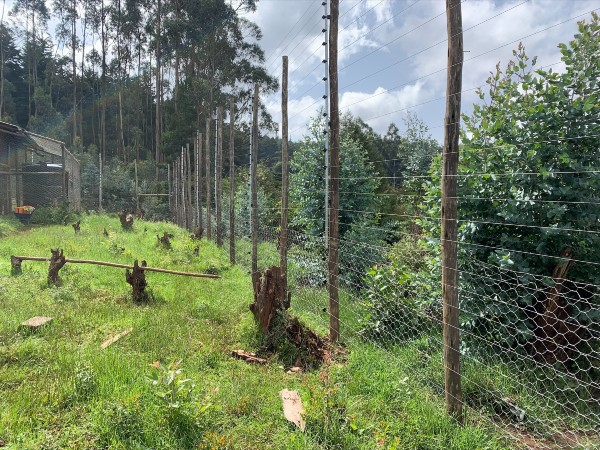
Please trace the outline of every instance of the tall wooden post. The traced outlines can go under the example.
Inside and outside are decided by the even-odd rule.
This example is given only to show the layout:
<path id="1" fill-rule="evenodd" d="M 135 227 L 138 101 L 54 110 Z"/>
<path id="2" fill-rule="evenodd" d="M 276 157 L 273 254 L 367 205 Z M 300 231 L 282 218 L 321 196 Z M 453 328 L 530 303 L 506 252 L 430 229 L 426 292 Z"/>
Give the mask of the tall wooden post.
<path id="1" fill-rule="evenodd" d="M 173 181 L 174 203 L 174 214 L 175 220 L 177 225 L 179 225 L 179 186 L 178 181 L 179 175 L 178 177 L 179 171 L 179 157 L 173 162 L 173 176 L 174 180 Z"/>
<path id="2" fill-rule="evenodd" d="M 337 63 L 338 39 L 339 0 L 331 0 L 330 7 L 329 55 L 330 111 L 329 156 L 330 181 L 329 200 L 328 204 L 329 210 L 328 261 L 329 293 L 330 325 L 330 339 L 333 344 L 338 340 L 340 331 L 338 279 L 339 269 L 339 202 L 340 150 L 339 146 L 340 136 L 338 94 L 338 67 Z"/>
<path id="3" fill-rule="evenodd" d="M 171 164 L 167 164 L 167 176 L 168 194 L 169 210 L 171 214 L 173 210 L 172 203 L 172 190 L 171 169 Z"/>
<path id="4" fill-rule="evenodd" d="M 223 156 L 223 109 L 220 105 L 217 109 L 217 120 L 218 126 L 217 139 L 217 147 L 215 175 L 216 187 L 216 197 L 215 201 L 216 205 L 216 241 L 218 246 L 221 247 L 223 243 L 222 208 L 222 178 Z"/>
<path id="5" fill-rule="evenodd" d="M 198 226 L 203 229 L 203 221 L 204 223 L 203 214 L 203 197 L 202 193 L 204 189 L 202 182 L 202 158 L 203 154 L 202 149 L 203 142 L 202 140 L 203 134 L 198 132 L 197 135 L 197 142 L 198 148 L 197 155 L 198 167 L 197 171 L 198 181 Z"/>
<path id="6" fill-rule="evenodd" d="M 193 231 L 193 209 L 192 207 L 193 203 L 192 198 L 192 170 L 191 161 L 190 146 L 188 142 L 186 145 L 186 167 L 187 183 L 186 200 L 187 198 L 186 207 L 187 215 L 186 220 L 188 229 Z"/>
<path id="7" fill-rule="evenodd" d="M 181 195 L 181 220 L 180 225 L 185 228 L 187 226 L 186 219 L 187 221 L 186 202 L 187 202 L 186 197 L 185 186 L 186 182 L 185 161 L 185 151 L 183 145 L 181 148 L 181 166 L 180 173 Z"/>
<path id="8" fill-rule="evenodd" d="M 135 159 L 134 162 L 135 182 L 135 188 L 136 208 L 136 213 L 138 214 L 140 213 L 139 194 L 138 170 L 137 167 L 137 159 Z"/>
<path id="9" fill-rule="evenodd" d="M 212 236 L 211 203 L 211 181 L 210 158 L 210 134 L 211 124 L 210 113 L 209 116 L 206 120 L 205 149 L 205 171 L 206 215 L 206 232 L 207 240 L 210 240 Z"/>
<path id="10" fill-rule="evenodd" d="M 102 155 L 103 154 L 99 153 L 99 211 L 102 212 L 103 208 L 102 209 L 103 197 L 103 188 L 102 190 L 103 184 L 103 166 Z"/>
<path id="11" fill-rule="evenodd" d="M 199 220 L 201 216 L 199 208 L 199 187 L 200 183 L 199 170 L 200 165 L 199 164 L 198 139 L 198 132 L 194 136 L 194 143 L 193 147 L 194 155 L 195 166 L 194 171 L 194 182 L 195 212 L 194 223 L 195 227 L 200 227 L 200 220 Z"/>
<path id="12" fill-rule="evenodd" d="M 230 186 L 229 207 L 229 231 L 230 253 L 230 262 L 232 265 L 236 263 L 235 246 L 235 101 L 234 97 L 230 97 L 230 119 L 229 154 L 229 182 Z"/>
<path id="13" fill-rule="evenodd" d="M 445 395 L 447 412 L 462 422 L 462 404 L 460 362 L 460 337 L 457 250 L 457 179 L 459 156 L 459 139 L 462 81 L 463 47 L 461 0 L 446 0 L 448 44 L 448 63 L 446 101 L 445 132 L 442 173 L 441 226 L 442 274 L 443 330 L 445 373 Z"/>
<path id="14" fill-rule="evenodd" d="M 256 273 L 258 269 L 257 242 L 258 244 L 258 213 L 257 178 L 258 150 L 258 114 L 259 86 L 256 82 L 254 89 L 253 104 L 252 133 L 252 137 L 251 184 L 251 216 L 252 238 L 252 274 Z"/>
<path id="15" fill-rule="evenodd" d="M 288 129 L 288 56 L 282 56 L 282 133 L 281 137 L 282 141 L 282 196 L 281 211 L 280 234 L 280 265 L 282 273 L 284 299 L 287 299 L 287 273 L 288 221 L 288 198 L 289 176 Z"/>

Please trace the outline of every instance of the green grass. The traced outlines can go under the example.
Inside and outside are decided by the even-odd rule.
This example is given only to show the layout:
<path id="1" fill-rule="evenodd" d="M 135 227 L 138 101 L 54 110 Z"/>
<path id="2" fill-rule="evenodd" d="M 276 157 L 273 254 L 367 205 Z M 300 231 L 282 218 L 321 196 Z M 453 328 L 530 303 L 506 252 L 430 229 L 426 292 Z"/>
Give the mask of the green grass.
<path id="1" fill-rule="evenodd" d="M 265 366 L 250 365 L 229 357 L 231 349 L 258 350 L 263 340 L 258 334 L 247 306 L 253 297 L 249 274 L 242 266 L 230 267 L 226 251 L 202 240 L 199 257 L 193 256 L 194 244 L 185 231 L 168 224 L 136 221 L 133 232 L 121 232 L 117 219 L 98 215 L 83 217 L 80 236 L 69 225 L 19 229 L 19 225 L 0 217 L 0 301 L 0 436 L 10 449 L 147 449 L 264 449 L 494 449 L 506 447 L 485 423 L 471 417 L 463 428 L 445 415 L 441 398 L 432 387 L 417 382 L 410 366 L 416 350 L 408 349 L 395 355 L 347 337 L 347 358 L 303 375 L 287 375 L 282 366 L 284 359 L 274 354 Z M 152 300 L 148 305 L 133 304 L 123 270 L 105 267 L 67 264 L 61 271 L 62 287 L 46 286 L 47 262 L 23 262 L 23 275 L 11 277 L 9 255 L 49 256 L 49 249 L 64 248 L 66 257 L 132 263 L 134 259 L 145 260 L 151 266 L 198 272 L 213 270 L 224 276 L 220 281 L 147 273 Z M 183 375 L 195 383 L 194 396 L 177 410 L 168 409 L 146 379 L 155 360 L 166 364 L 180 359 Z M 292 312 L 322 334 L 327 331 L 327 313 L 321 310 L 326 298 L 322 290 L 306 288 L 294 296 Z M 283 417 L 279 395 L 282 388 L 298 389 L 305 404 L 307 426 L 305 434 L 290 426 Z M 38 315 L 51 316 L 54 323 L 33 335 L 17 331 L 19 322 Z M 156 243 L 156 235 L 165 231 L 173 233 L 173 250 L 161 250 Z M 101 342 L 129 327 L 133 332 L 105 350 L 100 349 Z M 265 247 L 264 265 L 277 263 L 276 252 Z M 355 314 L 342 315 L 343 326 L 356 327 Z M 237 252 L 244 259 L 244 242 Z M 110 237 L 101 235 L 105 226 Z M 342 298 L 351 305 L 353 298 Z"/>

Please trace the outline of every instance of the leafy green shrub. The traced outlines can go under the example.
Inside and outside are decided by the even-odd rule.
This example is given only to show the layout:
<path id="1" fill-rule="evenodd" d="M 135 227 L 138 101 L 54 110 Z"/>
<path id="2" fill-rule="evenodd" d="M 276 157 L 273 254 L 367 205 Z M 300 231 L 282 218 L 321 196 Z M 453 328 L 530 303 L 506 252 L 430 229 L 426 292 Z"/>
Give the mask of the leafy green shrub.
<path id="1" fill-rule="evenodd" d="M 0 216 L 0 237 L 5 236 L 17 230 L 22 227 L 21 222 L 13 216 Z"/>
<path id="2" fill-rule="evenodd" d="M 37 208 L 32 215 L 31 220 L 31 224 L 44 225 L 65 225 L 76 221 L 79 216 L 77 213 L 69 209 L 67 204 L 63 204 L 55 207 L 45 207 Z"/>
<path id="3" fill-rule="evenodd" d="M 373 267 L 364 279 L 365 284 L 361 332 L 366 338 L 388 343 L 398 342 L 416 338 L 440 320 L 440 282 L 434 269 L 437 261 L 431 257 L 425 243 L 421 241 L 406 240 L 398 242 L 394 247 L 386 264 Z"/>
<path id="4" fill-rule="evenodd" d="M 157 361 L 150 365 L 153 369 L 147 378 L 153 388 L 155 395 L 161 399 L 165 407 L 170 410 L 174 410 L 188 406 L 193 399 L 193 394 L 195 387 L 191 380 L 184 377 L 182 370 L 179 368 L 181 361 L 174 362 L 166 366 Z"/>

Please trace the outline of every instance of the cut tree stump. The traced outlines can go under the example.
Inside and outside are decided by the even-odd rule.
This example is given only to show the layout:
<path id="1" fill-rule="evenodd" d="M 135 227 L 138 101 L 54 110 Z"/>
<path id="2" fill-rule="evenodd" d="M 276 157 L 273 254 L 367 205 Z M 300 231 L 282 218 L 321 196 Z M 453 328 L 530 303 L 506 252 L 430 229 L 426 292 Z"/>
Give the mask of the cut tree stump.
<path id="1" fill-rule="evenodd" d="M 45 326 L 51 323 L 53 319 L 49 317 L 37 316 L 29 319 L 21 323 L 19 327 L 20 330 L 26 330 L 32 332 L 36 331 Z"/>
<path id="2" fill-rule="evenodd" d="M 199 246 L 195 246 L 194 250 L 193 251 L 194 256 L 199 256 L 199 248 L 200 250 Z"/>
<path id="3" fill-rule="evenodd" d="M 11 256 L 11 274 L 14 275 L 18 275 L 22 274 L 22 260 L 14 256 Z"/>
<path id="4" fill-rule="evenodd" d="M 303 416 L 305 412 L 301 399 L 297 391 L 291 391 L 286 389 L 280 390 L 280 396 L 282 400 L 284 416 L 287 420 L 295 425 L 304 433 L 305 428 L 305 421 Z"/>
<path id="5" fill-rule="evenodd" d="M 258 357 L 255 353 L 249 352 L 247 352 L 243 350 L 233 350 L 232 352 L 232 356 L 237 357 L 235 358 L 241 359 L 249 363 L 266 364 L 267 360 L 263 358 Z"/>
<path id="6" fill-rule="evenodd" d="M 262 275 L 258 272 L 253 273 L 252 278 L 254 290 L 254 301 L 249 307 L 259 325 L 261 330 L 265 333 L 269 333 L 273 321 L 276 316 L 278 311 L 284 311 L 290 307 L 289 296 L 286 300 L 281 268 L 279 267 L 272 267 L 264 271 Z"/>
<path id="7" fill-rule="evenodd" d="M 74 230 L 75 234 L 79 234 L 80 232 L 80 227 L 81 221 L 77 221 L 76 223 L 72 224 L 72 226 Z"/>
<path id="8" fill-rule="evenodd" d="M 194 234 L 190 235 L 190 238 L 193 240 L 201 240 L 203 235 L 204 229 L 200 227 L 194 231 Z"/>
<path id="9" fill-rule="evenodd" d="M 126 212 L 127 211 L 123 210 L 119 213 L 119 218 L 122 228 L 127 231 L 131 230 L 133 226 L 134 220 L 134 215 Z"/>
<path id="10" fill-rule="evenodd" d="M 107 228 L 104 228 L 103 233 L 104 236 L 107 237 L 109 236 L 109 234 L 107 230 L 105 229 Z"/>
<path id="11" fill-rule="evenodd" d="M 172 245 L 171 247 L 170 237 L 169 233 L 165 232 L 164 233 L 162 237 L 159 237 L 157 234 L 157 239 L 160 244 L 166 249 L 171 249 Z"/>
<path id="12" fill-rule="evenodd" d="M 142 260 L 142 266 L 140 267 L 138 264 L 138 260 L 134 260 L 134 266 L 132 270 L 126 269 L 126 279 L 127 283 L 131 285 L 133 290 L 133 298 L 135 302 L 139 303 L 143 303 L 148 301 L 148 296 L 145 290 L 147 285 L 144 271 L 142 268 L 146 266 L 146 262 Z"/>
<path id="13" fill-rule="evenodd" d="M 128 328 L 122 332 L 110 338 L 103 342 L 100 346 L 102 350 L 106 349 L 108 347 L 133 331 L 133 329 L 132 328 Z"/>
<path id="14" fill-rule="evenodd" d="M 59 272 L 62 267 L 66 264 L 66 260 L 63 250 L 55 249 L 51 249 L 51 253 L 52 255 L 50 261 L 48 277 L 48 284 L 53 285 L 58 285 L 60 281 Z"/>

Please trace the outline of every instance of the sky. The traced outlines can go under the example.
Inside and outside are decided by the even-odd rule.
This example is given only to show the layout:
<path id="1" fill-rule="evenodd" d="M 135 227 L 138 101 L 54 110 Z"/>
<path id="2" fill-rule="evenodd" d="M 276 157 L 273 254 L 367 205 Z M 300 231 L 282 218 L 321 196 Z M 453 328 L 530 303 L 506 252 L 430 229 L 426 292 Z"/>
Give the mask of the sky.
<path id="1" fill-rule="evenodd" d="M 341 111 L 360 117 L 379 133 L 385 133 L 390 123 L 395 123 L 403 131 L 408 113 L 413 113 L 427 125 L 434 138 L 443 142 L 443 124 L 445 109 L 447 42 L 445 4 L 444 0 L 341 0 L 339 26 L 339 99 Z M 563 69 L 558 43 L 572 40 L 577 31 L 577 21 L 591 18 L 591 11 L 600 11 L 600 0 L 464 0 L 462 5 L 465 59 L 463 69 L 463 113 L 470 114 L 473 103 L 480 101 L 475 92 L 477 87 L 483 86 L 498 62 L 503 69 L 521 41 L 529 57 L 537 56 L 537 67 L 549 66 L 558 72 Z M 324 104 L 324 68 L 323 25 L 321 0 L 260 0 L 256 12 L 246 16 L 262 28 L 263 38 L 260 43 L 265 52 L 269 72 L 281 79 L 281 55 L 289 56 L 289 103 L 290 139 L 299 140 L 305 132 L 306 125 Z M 276 122 L 281 121 L 281 97 L 279 92 L 263 100 Z"/>

